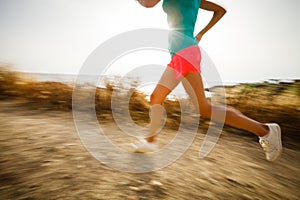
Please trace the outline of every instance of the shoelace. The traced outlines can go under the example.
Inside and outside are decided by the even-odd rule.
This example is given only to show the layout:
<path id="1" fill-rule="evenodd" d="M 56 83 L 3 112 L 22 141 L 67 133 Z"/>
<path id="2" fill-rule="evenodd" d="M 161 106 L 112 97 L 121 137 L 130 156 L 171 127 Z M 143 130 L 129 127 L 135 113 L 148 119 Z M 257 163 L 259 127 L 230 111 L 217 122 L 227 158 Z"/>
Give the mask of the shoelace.
<path id="1" fill-rule="evenodd" d="M 273 146 L 269 144 L 271 143 L 267 140 L 260 140 L 260 143 L 262 147 L 264 150 L 264 151 L 269 152 L 273 151 L 274 150 L 275 150 Z"/>

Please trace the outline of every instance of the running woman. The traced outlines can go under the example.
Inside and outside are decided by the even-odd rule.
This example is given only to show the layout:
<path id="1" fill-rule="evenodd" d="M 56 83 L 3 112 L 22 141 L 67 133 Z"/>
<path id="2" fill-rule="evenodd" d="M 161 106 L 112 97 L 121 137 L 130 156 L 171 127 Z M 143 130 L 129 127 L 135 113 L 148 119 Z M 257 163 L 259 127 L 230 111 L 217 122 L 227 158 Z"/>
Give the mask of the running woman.
<path id="1" fill-rule="evenodd" d="M 205 92 L 200 70 L 201 54 L 200 49 L 198 45 L 204 34 L 214 26 L 224 15 L 227 11 L 222 7 L 214 3 L 204 0 L 163 0 L 162 6 L 167 16 L 167 20 L 170 28 L 169 35 L 169 49 L 171 56 L 171 60 L 156 87 L 150 97 L 151 110 L 150 121 L 150 128 L 148 137 L 142 140 L 138 143 L 134 145 L 136 152 L 151 152 L 157 150 L 156 138 L 159 132 L 164 109 L 162 105 L 164 100 L 173 89 L 181 82 L 190 97 L 201 117 L 217 121 L 222 121 L 225 112 L 225 124 L 251 132 L 259 137 L 259 141 L 264 151 L 268 161 L 274 161 L 279 158 L 282 151 L 281 136 L 281 131 L 279 125 L 274 123 L 263 124 L 244 115 L 236 109 L 227 106 L 211 104 L 205 97 Z M 197 18 L 199 8 L 213 12 L 213 16 L 207 25 L 194 37 L 194 29 Z M 153 7 L 161 0 L 137 0 L 141 5 L 147 8 Z M 212 119 L 212 109 L 214 113 L 214 118 Z"/>

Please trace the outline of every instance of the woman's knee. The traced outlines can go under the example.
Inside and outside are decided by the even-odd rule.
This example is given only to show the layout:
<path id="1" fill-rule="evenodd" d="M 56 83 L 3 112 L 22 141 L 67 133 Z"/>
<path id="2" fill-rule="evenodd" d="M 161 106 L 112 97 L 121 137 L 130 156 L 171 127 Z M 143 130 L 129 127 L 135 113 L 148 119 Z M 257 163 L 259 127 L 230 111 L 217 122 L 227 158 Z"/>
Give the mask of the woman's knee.
<path id="1" fill-rule="evenodd" d="M 158 104 L 162 104 L 164 99 L 161 97 L 162 96 L 157 93 L 157 92 L 153 92 L 150 96 L 150 103 L 151 105 Z"/>
<path id="2" fill-rule="evenodd" d="M 150 102 L 152 105 L 155 104 L 162 104 L 165 99 L 167 96 L 171 91 L 172 90 L 162 85 L 158 84 L 151 95 L 150 96 Z"/>

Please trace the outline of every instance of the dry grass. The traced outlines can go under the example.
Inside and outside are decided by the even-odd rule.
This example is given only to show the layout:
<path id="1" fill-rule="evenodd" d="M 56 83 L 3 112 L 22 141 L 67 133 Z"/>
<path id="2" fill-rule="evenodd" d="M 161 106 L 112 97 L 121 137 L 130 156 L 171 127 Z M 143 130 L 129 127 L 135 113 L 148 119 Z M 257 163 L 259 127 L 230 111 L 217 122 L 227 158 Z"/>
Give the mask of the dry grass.
<path id="1" fill-rule="evenodd" d="M 296 81 L 292 84 L 272 84 L 268 83 L 254 84 L 243 84 L 236 86 L 226 88 L 226 94 L 227 104 L 236 108 L 245 114 L 258 120 L 264 122 L 268 122 L 273 121 L 281 124 L 287 136 L 299 141 L 300 123 L 300 82 Z M 39 82 L 27 78 L 21 73 L 7 70 L 5 67 L 0 67 L 0 100 L 20 100 L 22 104 L 31 109 L 67 111 L 71 111 L 72 107 L 72 100 L 73 86 L 58 82 Z M 122 93 L 119 100 L 130 98 L 129 105 L 130 113 L 133 120 L 137 123 L 148 123 L 149 119 L 148 112 L 149 108 L 149 104 L 146 100 L 145 95 L 134 88 L 129 88 L 126 94 Z M 112 94 L 114 90 L 114 86 L 108 83 L 105 88 L 97 88 L 95 95 L 95 105 L 98 116 L 100 120 L 112 120 L 111 111 L 111 104 Z M 177 129 L 180 123 L 180 110 L 178 101 L 166 101 L 164 105 L 167 111 L 168 117 L 166 127 Z M 90 92 L 88 87 L 82 87 L 83 93 L 82 97 L 83 102 L 88 95 L 84 95 Z M 187 105 L 182 106 L 190 106 L 188 101 Z"/>
<path id="2" fill-rule="evenodd" d="M 7 70 L 7 67 L 0 67 L 0 100 L 10 100 L 12 99 L 21 101 L 23 105 L 31 109 L 49 110 L 68 111 L 72 111 L 72 99 L 73 87 L 72 85 L 59 82 L 39 82 L 31 79 L 19 72 Z M 95 107 L 99 120 L 106 121 L 112 121 L 111 110 L 111 102 L 114 86 L 108 81 L 105 88 L 96 88 L 96 91 L 88 85 L 82 87 L 82 91 L 80 91 L 80 101 L 87 103 L 91 93 L 95 98 Z M 146 99 L 146 95 L 138 91 L 134 88 L 129 88 L 126 93 L 123 91 L 118 97 L 118 101 L 129 99 L 129 108 L 132 119 L 137 123 L 143 124 L 149 122 L 149 104 Z M 166 101 L 165 105 L 167 108 L 168 116 L 170 116 L 167 120 L 166 126 L 170 128 L 174 128 L 178 127 L 180 119 L 180 111 L 177 101 Z M 81 110 L 86 110 L 86 106 L 83 102 Z"/>

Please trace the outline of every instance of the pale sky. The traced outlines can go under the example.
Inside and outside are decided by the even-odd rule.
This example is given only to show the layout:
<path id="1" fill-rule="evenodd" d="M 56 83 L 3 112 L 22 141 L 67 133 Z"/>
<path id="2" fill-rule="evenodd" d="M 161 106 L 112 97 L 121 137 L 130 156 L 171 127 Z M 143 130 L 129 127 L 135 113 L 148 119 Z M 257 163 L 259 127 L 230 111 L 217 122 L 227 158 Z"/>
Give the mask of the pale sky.
<path id="1" fill-rule="evenodd" d="M 76 74 L 91 52 L 107 39 L 124 32 L 140 28 L 167 28 L 166 16 L 161 7 L 161 2 L 155 8 L 149 9 L 143 8 L 135 0 L 0 0 L 0 63 L 8 63 L 14 65 L 16 69 L 29 72 L 62 73 L 69 73 Z M 249 1 L 243 0 L 211 0 L 227 8 L 227 13 L 223 19 L 204 36 L 200 44 L 206 51 L 214 62 L 223 80 L 227 82 L 250 81 L 258 81 L 272 78 L 283 79 L 300 79 L 300 23 L 299 0 L 253 0 Z M 200 30 L 210 18 L 210 13 L 200 10 L 196 27 L 196 31 Z M 136 64 L 134 58 L 131 63 Z"/>

